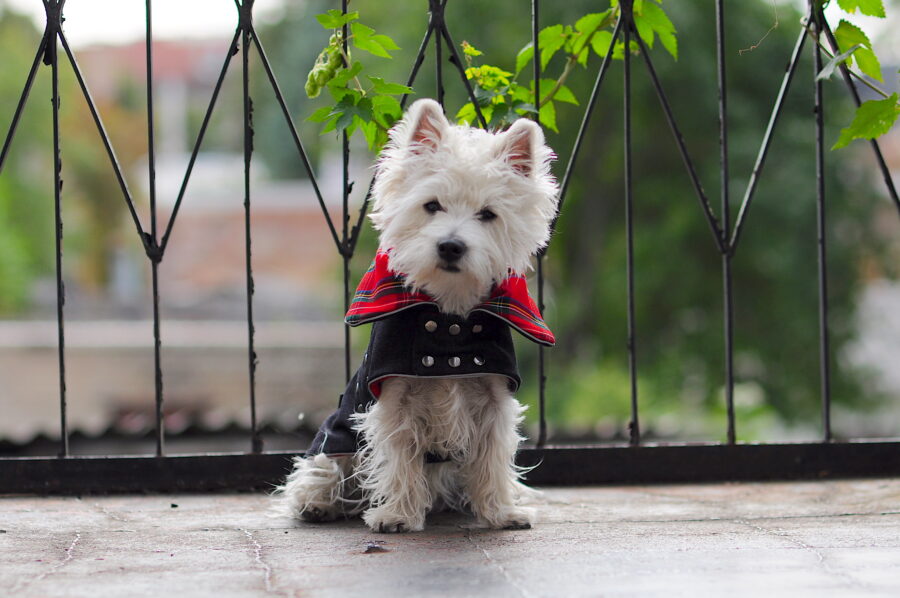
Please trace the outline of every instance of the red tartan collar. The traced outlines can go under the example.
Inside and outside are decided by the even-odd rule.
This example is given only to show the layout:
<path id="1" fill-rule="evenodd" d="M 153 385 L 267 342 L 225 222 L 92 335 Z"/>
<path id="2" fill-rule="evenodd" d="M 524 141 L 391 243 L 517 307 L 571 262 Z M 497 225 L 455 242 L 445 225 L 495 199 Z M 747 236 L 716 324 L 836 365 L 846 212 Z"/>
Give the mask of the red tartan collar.
<path id="1" fill-rule="evenodd" d="M 403 276 L 391 271 L 388 266 L 388 253 L 380 250 L 360 282 L 344 320 L 351 327 L 381 319 L 404 309 L 423 304 L 436 304 L 433 298 L 424 292 L 414 291 L 405 285 Z M 543 320 L 537 305 L 528 292 L 526 280 L 522 275 L 510 274 L 505 280 L 495 285 L 489 298 L 475 307 L 472 311 L 482 311 L 504 320 L 512 327 L 529 339 L 540 344 L 551 346 L 555 344 L 555 338 Z"/>

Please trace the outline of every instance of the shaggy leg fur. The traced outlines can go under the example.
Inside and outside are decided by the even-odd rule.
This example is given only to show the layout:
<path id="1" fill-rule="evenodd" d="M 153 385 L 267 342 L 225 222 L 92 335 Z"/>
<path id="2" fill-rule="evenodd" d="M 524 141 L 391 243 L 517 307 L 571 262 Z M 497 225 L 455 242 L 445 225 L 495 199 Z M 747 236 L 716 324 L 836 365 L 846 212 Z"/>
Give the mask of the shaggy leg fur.
<path id="1" fill-rule="evenodd" d="M 358 456 L 357 472 L 358 482 L 369 503 L 369 508 L 363 514 L 364 521 L 373 531 L 382 532 L 420 531 L 424 528 L 425 516 L 434 501 L 425 478 L 425 448 L 422 422 L 417 417 L 407 383 L 401 379 L 393 379 L 384 385 L 381 397 L 368 413 L 362 414 L 357 418 L 358 428 L 364 439 L 364 447 Z"/>
<path id="2" fill-rule="evenodd" d="M 347 479 L 351 470 L 352 457 L 330 457 L 321 454 L 308 458 L 295 458 L 294 469 L 283 485 L 275 490 L 277 509 L 280 513 L 309 522 L 324 522 L 334 520 L 341 516 L 350 516 L 359 512 L 358 499 L 351 498 L 354 491 L 351 481 Z"/>
<path id="3" fill-rule="evenodd" d="M 369 413 L 358 415 L 357 426 L 365 441 L 356 466 L 358 483 L 371 506 L 362 517 L 373 530 L 383 532 L 418 531 L 424 528 L 425 515 L 437 503 L 460 511 L 469 506 L 483 525 L 495 528 L 528 528 L 534 519 L 531 510 L 517 506 L 516 502 L 527 489 L 518 482 L 521 473 L 514 464 L 514 455 L 521 439 L 516 430 L 523 409 L 507 390 L 505 378 L 497 375 L 478 378 L 434 381 L 394 379 L 384 385 L 382 396 Z M 426 452 L 446 457 L 451 461 L 441 464 L 425 464 Z"/>
<path id="4" fill-rule="evenodd" d="M 534 510 L 516 505 L 521 496 L 532 491 L 520 483 L 521 471 L 515 464 L 515 454 L 521 439 L 517 431 L 524 409 L 506 388 L 505 381 L 493 378 L 489 386 L 490 399 L 480 405 L 473 405 L 473 420 L 480 422 L 479 434 L 475 436 L 467 459 L 462 466 L 460 474 L 465 493 L 473 511 L 481 523 L 496 529 L 529 529 L 534 519 Z"/>
<path id="5" fill-rule="evenodd" d="M 397 378 L 386 381 L 380 398 L 370 411 L 356 416 L 356 425 L 365 442 L 356 457 L 330 457 L 323 455 L 295 460 L 295 469 L 277 492 L 281 513 L 310 522 L 330 521 L 339 517 L 356 515 L 367 506 L 362 518 L 374 532 L 421 531 L 424 527 L 426 514 L 438 505 L 460 511 L 470 509 L 484 526 L 495 528 L 529 528 L 534 518 L 533 510 L 518 506 L 517 502 L 532 491 L 518 482 L 521 472 L 513 460 L 521 438 L 517 431 L 523 408 L 509 392 L 502 375 L 454 380 L 412 380 Z M 425 464 L 426 453 L 447 457 L 447 463 Z"/>

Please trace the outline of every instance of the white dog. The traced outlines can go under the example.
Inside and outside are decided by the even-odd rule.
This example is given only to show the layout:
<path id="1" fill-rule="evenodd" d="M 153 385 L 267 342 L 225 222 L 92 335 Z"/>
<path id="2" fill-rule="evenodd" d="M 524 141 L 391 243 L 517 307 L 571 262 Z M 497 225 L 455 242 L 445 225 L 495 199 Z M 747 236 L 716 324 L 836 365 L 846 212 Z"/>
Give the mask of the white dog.
<path id="1" fill-rule="evenodd" d="M 530 267 L 530 257 L 547 243 L 557 203 L 557 186 L 548 168 L 552 155 L 537 124 L 520 118 L 503 134 L 449 124 L 437 102 L 419 99 L 395 127 L 377 165 L 371 219 L 380 234 L 380 251 L 361 283 L 346 319 L 351 326 L 374 321 L 371 340 L 362 364 L 342 396 L 340 408 L 324 423 L 306 456 L 295 460 L 295 468 L 278 492 L 280 503 L 291 515 L 309 521 L 325 521 L 362 512 L 365 523 L 376 532 L 422 531 L 427 513 L 437 505 L 473 512 L 481 524 L 494 528 L 528 528 L 534 513 L 517 503 L 525 492 L 514 458 L 520 439 L 517 429 L 524 409 L 511 394 L 519 385 L 510 331 L 512 327 L 535 342 L 550 345 L 555 342 L 528 293 L 522 273 Z"/>

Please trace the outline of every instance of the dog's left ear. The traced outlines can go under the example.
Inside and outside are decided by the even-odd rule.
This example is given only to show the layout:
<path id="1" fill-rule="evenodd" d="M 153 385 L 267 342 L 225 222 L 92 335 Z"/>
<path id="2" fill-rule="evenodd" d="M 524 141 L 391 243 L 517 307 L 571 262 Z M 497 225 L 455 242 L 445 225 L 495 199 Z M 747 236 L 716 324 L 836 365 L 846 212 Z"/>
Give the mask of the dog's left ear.
<path id="1" fill-rule="evenodd" d="M 500 135 L 500 142 L 497 155 L 510 165 L 515 171 L 523 176 L 530 177 L 536 168 L 535 160 L 537 151 L 544 143 L 543 133 L 539 125 L 532 121 L 521 117 L 513 123 L 508 130 Z"/>
<path id="2" fill-rule="evenodd" d="M 410 130 L 408 142 L 410 149 L 415 153 L 435 150 L 440 143 L 450 125 L 443 113 L 443 107 L 432 99 L 420 99 L 413 103 L 404 119 L 406 126 Z"/>

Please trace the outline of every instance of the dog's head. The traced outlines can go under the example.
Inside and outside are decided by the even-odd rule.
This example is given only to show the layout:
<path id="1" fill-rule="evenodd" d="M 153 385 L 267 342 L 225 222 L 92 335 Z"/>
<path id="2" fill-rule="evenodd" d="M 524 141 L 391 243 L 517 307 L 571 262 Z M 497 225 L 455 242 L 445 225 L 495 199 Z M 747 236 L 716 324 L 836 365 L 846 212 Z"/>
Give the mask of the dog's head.
<path id="1" fill-rule="evenodd" d="M 390 141 L 382 153 L 377 166 L 371 218 L 380 235 L 381 248 L 390 249 L 390 268 L 406 275 L 408 284 L 432 295 L 446 312 L 463 314 L 485 297 L 494 281 L 505 279 L 510 269 L 523 274 L 530 266 L 530 257 L 548 242 L 550 223 L 556 212 L 557 185 L 548 168 L 554 153 L 545 145 L 541 128 L 531 120 L 519 119 L 506 132 L 494 133 L 469 127 L 453 126 L 447 121 L 439 104 L 430 99 L 417 100 L 390 133 Z"/>

